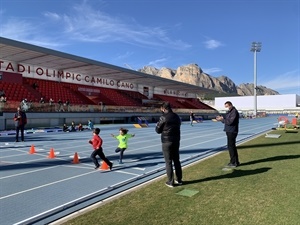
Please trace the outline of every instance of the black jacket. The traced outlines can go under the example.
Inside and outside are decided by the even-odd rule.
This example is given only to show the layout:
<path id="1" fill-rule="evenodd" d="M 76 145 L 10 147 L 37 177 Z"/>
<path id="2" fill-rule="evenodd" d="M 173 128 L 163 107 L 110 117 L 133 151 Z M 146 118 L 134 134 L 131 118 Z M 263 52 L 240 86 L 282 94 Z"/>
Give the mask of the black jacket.
<path id="1" fill-rule="evenodd" d="M 180 131 L 181 121 L 178 115 L 171 110 L 168 110 L 170 111 L 162 115 L 157 123 L 155 130 L 158 134 L 161 134 L 161 139 L 162 143 L 180 141 Z"/>
<path id="2" fill-rule="evenodd" d="M 224 125 L 224 130 L 225 132 L 238 133 L 239 119 L 239 114 L 236 108 L 234 107 L 232 107 L 231 110 L 229 110 L 223 118 L 224 118 L 222 122 L 226 125 Z"/>

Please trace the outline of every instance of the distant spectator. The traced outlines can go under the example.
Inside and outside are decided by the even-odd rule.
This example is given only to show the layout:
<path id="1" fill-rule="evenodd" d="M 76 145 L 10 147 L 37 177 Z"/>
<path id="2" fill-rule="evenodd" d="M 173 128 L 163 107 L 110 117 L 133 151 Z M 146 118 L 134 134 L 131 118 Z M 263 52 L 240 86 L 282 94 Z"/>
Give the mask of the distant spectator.
<path id="1" fill-rule="evenodd" d="M 193 121 L 195 120 L 195 116 L 192 110 L 190 113 L 190 125 L 193 126 Z"/>
<path id="2" fill-rule="evenodd" d="M 0 98 L 0 102 L 4 103 L 8 101 L 7 100 L 6 96 L 1 96 Z"/>
<path id="3" fill-rule="evenodd" d="M 78 127 L 78 131 L 83 131 L 84 129 L 81 123 L 79 123 Z"/>
<path id="4" fill-rule="evenodd" d="M 38 85 L 35 81 L 32 85 L 33 88 L 36 89 L 38 88 Z"/>
<path id="5" fill-rule="evenodd" d="M 30 106 L 27 100 L 27 98 L 25 98 L 21 101 L 20 106 L 21 104 L 21 109 L 24 111 L 28 111 L 28 110 Z"/>
<path id="6" fill-rule="evenodd" d="M 70 101 L 68 99 L 65 103 L 65 104 L 67 107 L 67 111 L 70 111 Z"/>
<path id="7" fill-rule="evenodd" d="M 94 128 L 93 122 L 90 120 L 88 120 L 88 125 L 87 125 L 89 130 L 93 130 Z"/>
<path id="8" fill-rule="evenodd" d="M 0 110 L 2 113 L 3 109 L 2 109 L 7 101 L 5 94 L 3 97 L 3 94 L 1 94 L 0 99 Z"/>
<path id="9" fill-rule="evenodd" d="M 54 111 L 52 110 L 54 103 L 54 101 L 51 97 L 49 100 L 50 111 Z"/>
<path id="10" fill-rule="evenodd" d="M 103 111 L 103 102 L 101 101 L 97 104 L 100 105 L 100 110 Z"/>
<path id="11" fill-rule="evenodd" d="M 39 103 L 44 104 L 45 102 L 44 98 L 42 96 L 39 102 Z"/>
<path id="12" fill-rule="evenodd" d="M 54 103 L 54 101 L 51 97 L 49 100 L 49 104 L 51 107 Z"/>
<path id="13" fill-rule="evenodd" d="M 0 91 L 0 97 L 6 97 L 5 92 L 3 89 L 1 90 Z"/>
<path id="14" fill-rule="evenodd" d="M 64 111 L 63 107 L 63 103 L 60 98 L 58 101 L 58 110 L 56 111 Z"/>
<path id="15" fill-rule="evenodd" d="M 74 121 L 72 121 L 70 131 L 72 132 L 76 131 L 76 127 Z"/>
<path id="16" fill-rule="evenodd" d="M 25 98 L 21 101 L 21 103 L 26 104 L 28 103 L 26 102 L 28 102 L 26 98 Z"/>
<path id="17" fill-rule="evenodd" d="M 65 123 L 63 126 L 63 132 L 69 132 L 70 131 L 67 125 Z"/>

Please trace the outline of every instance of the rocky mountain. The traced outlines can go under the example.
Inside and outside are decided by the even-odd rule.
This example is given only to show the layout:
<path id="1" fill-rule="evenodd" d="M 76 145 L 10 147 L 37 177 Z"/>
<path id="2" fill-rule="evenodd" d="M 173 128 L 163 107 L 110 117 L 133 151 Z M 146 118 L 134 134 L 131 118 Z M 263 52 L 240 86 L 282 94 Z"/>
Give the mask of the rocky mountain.
<path id="1" fill-rule="evenodd" d="M 222 93 L 226 94 L 246 96 L 249 95 L 253 95 L 253 84 L 245 83 L 247 84 L 241 84 L 237 86 L 230 78 L 226 76 L 214 77 L 208 74 L 204 73 L 200 67 L 196 64 L 190 64 L 178 67 L 176 70 L 164 67 L 160 69 L 154 68 L 156 67 L 146 66 L 138 70 L 138 71 L 149 74 L 186 83 L 192 84 L 197 86 L 215 90 L 222 94 Z M 268 88 L 264 86 L 258 85 L 257 88 L 257 95 L 275 95 L 280 94 L 276 91 Z"/>

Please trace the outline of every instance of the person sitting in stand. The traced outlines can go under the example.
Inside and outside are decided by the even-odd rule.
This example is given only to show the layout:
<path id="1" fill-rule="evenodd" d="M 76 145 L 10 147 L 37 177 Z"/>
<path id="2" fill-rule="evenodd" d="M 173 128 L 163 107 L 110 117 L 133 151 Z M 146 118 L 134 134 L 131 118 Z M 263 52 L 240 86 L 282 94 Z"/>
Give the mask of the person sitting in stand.
<path id="1" fill-rule="evenodd" d="M 44 98 L 42 96 L 39 102 L 39 103 L 44 104 L 45 102 Z"/>
<path id="2" fill-rule="evenodd" d="M 54 104 L 54 101 L 51 97 L 49 100 L 49 104 L 50 106 Z"/>
<path id="3" fill-rule="evenodd" d="M 76 129 L 74 121 L 72 121 L 70 131 L 72 132 L 76 131 Z"/>
<path id="4" fill-rule="evenodd" d="M 34 89 L 38 88 L 38 84 L 37 83 L 33 83 L 32 86 Z"/>
<path id="5" fill-rule="evenodd" d="M 5 92 L 4 90 L 0 90 L 0 97 L 6 97 Z"/>
<path id="6" fill-rule="evenodd" d="M 90 120 L 88 120 L 88 125 L 87 125 L 89 130 L 93 130 L 94 128 L 93 122 Z"/>
<path id="7" fill-rule="evenodd" d="M 58 109 L 59 113 L 60 111 L 64 111 L 63 107 L 63 103 L 60 98 L 57 103 L 58 103 Z"/>
<path id="8" fill-rule="evenodd" d="M 69 132 L 70 131 L 67 125 L 65 123 L 63 126 L 63 132 Z"/>
<path id="9" fill-rule="evenodd" d="M 81 123 L 79 123 L 78 128 L 77 127 L 78 131 L 83 131 L 84 129 Z"/>
<path id="10" fill-rule="evenodd" d="M 70 111 L 70 101 L 68 100 L 67 99 L 64 105 L 68 106 L 67 107 L 67 111 Z"/>
<path id="11" fill-rule="evenodd" d="M 0 102 L 4 102 L 3 103 L 7 102 L 7 100 L 6 96 L 1 96 L 0 98 Z"/>

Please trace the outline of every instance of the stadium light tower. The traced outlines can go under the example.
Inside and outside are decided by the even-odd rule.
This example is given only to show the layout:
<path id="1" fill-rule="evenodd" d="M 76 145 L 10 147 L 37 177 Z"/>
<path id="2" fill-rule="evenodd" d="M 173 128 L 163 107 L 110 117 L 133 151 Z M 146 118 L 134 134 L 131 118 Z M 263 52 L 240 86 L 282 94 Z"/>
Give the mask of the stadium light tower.
<path id="1" fill-rule="evenodd" d="M 251 51 L 254 52 L 254 88 L 253 92 L 254 98 L 254 109 L 253 116 L 256 117 L 257 113 L 257 52 L 260 52 L 261 50 L 262 43 L 260 42 L 252 42 Z"/>

